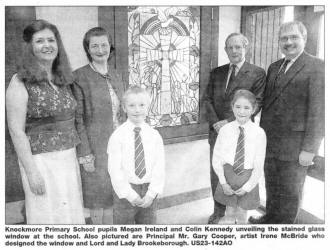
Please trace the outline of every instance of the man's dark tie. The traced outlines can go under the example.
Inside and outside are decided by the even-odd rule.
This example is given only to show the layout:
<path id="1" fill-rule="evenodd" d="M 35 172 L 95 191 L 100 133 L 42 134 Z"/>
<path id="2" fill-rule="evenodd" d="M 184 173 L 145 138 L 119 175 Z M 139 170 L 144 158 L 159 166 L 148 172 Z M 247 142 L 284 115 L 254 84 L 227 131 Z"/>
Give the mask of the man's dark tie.
<path id="1" fill-rule="evenodd" d="M 289 60 L 285 60 L 280 69 L 277 75 L 276 76 L 275 81 L 278 81 L 285 73 L 285 71 L 289 62 L 291 61 Z"/>
<path id="2" fill-rule="evenodd" d="M 279 86 L 279 82 L 283 76 L 284 74 L 285 76 L 285 71 L 290 60 L 285 60 L 282 64 L 282 65 L 275 78 L 273 82 L 270 82 L 270 86 L 267 91 L 266 89 L 267 94 L 265 95 L 271 95 L 274 91 Z"/>
<path id="3" fill-rule="evenodd" d="M 238 175 L 240 175 L 244 170 L 244 156 L 245 152 L 244 145 L 244 128 L 240 126 L 239 125 L 239 129 L 240 131 L 237 143 L 236 151 L 235 156 L 233 167 L 234 172 Z"/>
<path id="4" fill-rule="evenodd" d="M 231 67 L 231 73 L 229 77 L 228 83 L 226 89 L 226 93 L 230 87 L 230 86 L 234 80 L 236 75 L 236 67 L 238 67 L 234 64 L 233 64 L 229 67 Z"/>
<path id="5" fill-rule="evenodd" d="M 143 178 L 143 177 L 146 173 L 145 162 L 143 146 L 140 134 L 141 129 L 140 127 L 136 127 L 134 128 L 135 136 L 135 173 L 139 178 Z"/>

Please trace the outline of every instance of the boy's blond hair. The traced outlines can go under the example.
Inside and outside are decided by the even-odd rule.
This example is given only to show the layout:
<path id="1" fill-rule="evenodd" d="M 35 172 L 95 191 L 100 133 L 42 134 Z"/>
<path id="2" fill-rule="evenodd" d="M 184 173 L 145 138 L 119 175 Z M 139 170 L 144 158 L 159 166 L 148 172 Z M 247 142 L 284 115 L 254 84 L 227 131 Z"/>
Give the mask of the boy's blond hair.
<path id="1" fill-rule="evenodd" d="M 148 103 L 150 103 L 150 96 L 147 90 L 146 89 L 141 87 L 142 86 L 134 85 L 130 85 L 128 89 L 125 92 L 123 96 L 123 103 L 125 106 L 128 96 L 132 94 L 142 94 L 146 96 L 148 100 Z"/>

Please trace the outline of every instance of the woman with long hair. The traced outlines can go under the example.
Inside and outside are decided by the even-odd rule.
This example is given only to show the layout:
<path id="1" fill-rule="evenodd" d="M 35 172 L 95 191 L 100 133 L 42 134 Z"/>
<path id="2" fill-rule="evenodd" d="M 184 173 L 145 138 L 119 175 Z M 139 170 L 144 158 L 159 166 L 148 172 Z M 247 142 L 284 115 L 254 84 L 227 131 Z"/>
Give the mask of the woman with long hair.
<path id="1" fill-rule="evenodd" d="M 9 131 L 18 157 L 25 198 L 26 215 L 28 224 L 85 224 L 84 220 L 80 173 L 79 167 L 76 156 L 76 146 L 80 141 L 74 125 L 75 110 L 77 105 L 69 86 L 73 79 L 69 64 L 60 35 L 56 26 L 44 20 L 36 20 L 26 27 L 23 32 L 23 39 L 25 43 L 24 52 L 22 56 L 22 61 L 17 73 L 12 78 L 6 93 L 6 106 Z"/>
<path id="2" fill-rule="evenodd" d="M 93 224 L 113 224 L 112 203 L 112 187 L 108 170 L 108 156 L 106 151 L 108 140 L 113 131 L 117 127 L 123 122 L 124 114 L 120 103 L 124 90 L 124 85 L 121 78 L 115 70 L 115 69 L 109 66 L 109 62 L 113 50 L 111 37 L 106 30 L 100 27 L 95 27 L 86 32 L 83 41 L 83 46 L 87 56 L 89 63 L 74 72 L 75 80 L 73 91 L 78 103 L 78 110 L 76 118 L 78 134 L 83 142 L 77 148 L 77 152 L 81 166 L 81 171 L 84 203 L 85 207 L 90 209 L 91 218 Z"/>

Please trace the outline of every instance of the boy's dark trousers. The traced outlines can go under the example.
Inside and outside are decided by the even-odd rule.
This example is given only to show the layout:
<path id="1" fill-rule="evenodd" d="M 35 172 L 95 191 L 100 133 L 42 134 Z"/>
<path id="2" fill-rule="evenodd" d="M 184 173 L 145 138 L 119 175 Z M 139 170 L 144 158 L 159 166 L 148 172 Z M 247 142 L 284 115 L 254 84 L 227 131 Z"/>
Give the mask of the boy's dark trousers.
<path id="1" fill-rule="evenodd" d="M 114 205 L 113 220 L 114 224 L 156 224 L 156 213 L 157 203 L 155 198 L 153 202 L 148 208 L 143 208 L 136 206 L 132 206 L 127 199 L 120 199 L 114 192 Z M 143 184 L 131 184 L 131 187 L 138 193 L 142 199 L 148 190 L 149 183 L 145 183 Z"/>

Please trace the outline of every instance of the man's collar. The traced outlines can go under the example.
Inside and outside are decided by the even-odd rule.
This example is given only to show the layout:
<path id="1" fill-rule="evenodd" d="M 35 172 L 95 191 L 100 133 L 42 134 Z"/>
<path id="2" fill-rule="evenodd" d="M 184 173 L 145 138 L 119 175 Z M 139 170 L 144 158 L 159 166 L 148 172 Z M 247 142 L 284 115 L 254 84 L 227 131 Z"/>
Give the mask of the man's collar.
<path id="1" fill-rule="evenodd" d="M 245 57 L 242 61 L 234 65 L 236 65 L 238 69 L 239 71 L 240 69 L 243 65 L 245 62 Z M 233 66 L 233 63 L 230 63 L 229 66 L 230 68 L 232 64 Z"/>
<path id="2" fill-rule="evenodd" d="M 287 57 L 283 58 L 286 60 L 290 60 L 290 63 L 293 63 L 303 54 L 304 50 L 302 50 L 295 58 L 291 59 L 285 58 Z"/>

